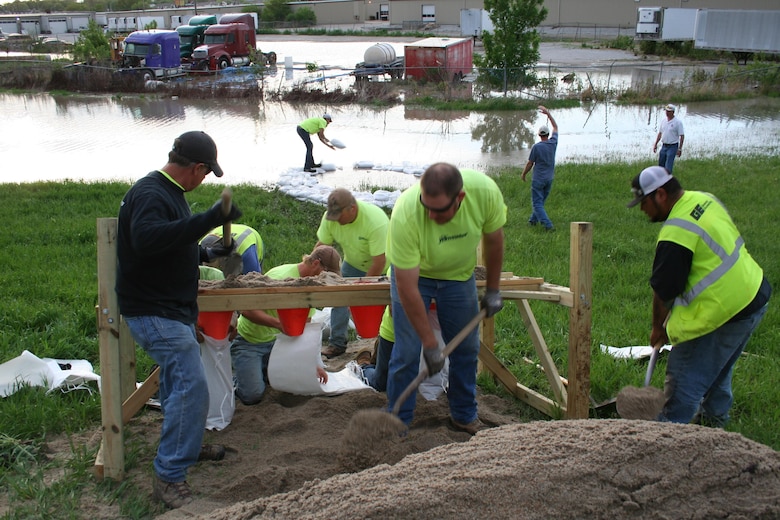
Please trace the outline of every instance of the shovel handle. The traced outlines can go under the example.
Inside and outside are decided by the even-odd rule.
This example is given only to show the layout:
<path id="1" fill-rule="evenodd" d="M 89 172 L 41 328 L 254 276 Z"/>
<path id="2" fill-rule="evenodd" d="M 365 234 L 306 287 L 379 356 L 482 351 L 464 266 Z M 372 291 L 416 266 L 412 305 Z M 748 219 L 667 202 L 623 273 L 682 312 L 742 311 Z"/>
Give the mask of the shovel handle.
<path id="1" fill-rule="evenodd" d="M 443 349 L 442 354 L 444 357 L 448 357 L 472 331 L 486 317 L 487 313 L 486 309 L 481 309 L 470 321 Z M 416 378 L 407 386 L 397 399 L 392 411 L 393 415 L 398 416 L 401 405 L 419 386 L 428 376 L 428 371 L 427 366 L 423 366 Z"/>
<path id="2" fill-rule="evenodd" d="M 660 350 L 663 345 L 659 343 L 659 344 L 653 346 L 653 348 L 648 365 L 647 371 L 645 376 L 644 385 L 646 387 L 650 386 L 651 379 L 656 365 Z"/>
<path id="3" fill-rule="evenodd" d="M 232 201 L 232 190 L 226 186 L 221 195 L 221 207 L 223 215 L 228 215 L 230 212 Z M 222 241 L 224 247 L 229 248 L 232 246 L 231 226 L 231 221 L 226 221 L 223 225 Z"/>

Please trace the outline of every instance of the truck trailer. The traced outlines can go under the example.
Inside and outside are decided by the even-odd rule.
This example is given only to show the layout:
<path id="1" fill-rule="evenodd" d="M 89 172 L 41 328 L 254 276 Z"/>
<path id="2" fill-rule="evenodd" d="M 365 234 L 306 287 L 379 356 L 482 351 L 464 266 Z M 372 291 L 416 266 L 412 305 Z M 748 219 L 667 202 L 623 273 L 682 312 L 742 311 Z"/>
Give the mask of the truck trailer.
<path id="1" fill-rule="evenodd" d="M 460 81 L 473 70 L 473 38 L 426 38 L 405 46 L 405 75 L 407 79 L 412 78 L 420 80 L 439 81 Z"/>
<path id="2" fill-rule="evenodd" d="M 780 54 L 780 10 L 769 11 L 759 10 L 734 10 L 700 9 L 698 14 L 695 35 L 694 48 L 734 52 L 738 60 L 746 61 L 754 53 Z"/>

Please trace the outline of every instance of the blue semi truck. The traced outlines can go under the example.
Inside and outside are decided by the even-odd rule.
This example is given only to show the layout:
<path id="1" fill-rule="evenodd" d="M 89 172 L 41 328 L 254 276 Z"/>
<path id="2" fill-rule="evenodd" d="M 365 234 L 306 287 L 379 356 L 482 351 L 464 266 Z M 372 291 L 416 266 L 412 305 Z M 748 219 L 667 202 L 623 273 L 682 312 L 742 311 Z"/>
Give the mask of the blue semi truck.
<path id="1" fill-rule="evenodd" d="M 145 81 L 166 79 L 186 75 L 181 63 L 179 34 L 175 31 L 153 29 L 133 32 L 124 40 L 124 48 L 119 72 L 125 74 L 137 74 Z"/>

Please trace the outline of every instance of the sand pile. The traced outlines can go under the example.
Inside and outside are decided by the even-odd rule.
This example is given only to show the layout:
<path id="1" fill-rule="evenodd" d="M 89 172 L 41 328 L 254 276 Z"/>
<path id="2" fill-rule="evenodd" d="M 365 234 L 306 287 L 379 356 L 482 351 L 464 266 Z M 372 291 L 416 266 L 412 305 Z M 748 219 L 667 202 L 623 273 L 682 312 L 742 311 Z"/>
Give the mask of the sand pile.
<path id="1" fill-rule="evenodd" d="M 222 462 L 201 462 L 191 469 L 188 478 L 197 500 L 191 505 L 161 515 L 164 520 L 202 518 L 237 520 L 255 518 L 411 519 L 418 518 L 621 518 L 780 518 L 780 453 L 736 434 L 704 427 L 612 419 L 518 423 L 514 403 L 496 396 L 478 395 L 480 419 L 495 426 L 472 437 L 449 428 L 446 395 L 429 402 L 418 396 L 416 416 L 407 438 L 377 446 L 378 452 L 351 462 L 342 460 L 343 444 L 351 418 L 361 410 L 376 410 L 387 403 L 384 394 L 363 390 L 333 397 L 303 397 L 270 390 L 259 405 L 238 405 L 232 423 L 222 432 L 207 432 L 207 442 L 224 444 L 229 451 Z M 130 475 L 142 489 L 151 482 L 151 463 L 159 433 L 160 413 L 149 411 L 131 420 L 129 443 L 148 442 Z M 357 471 L 369 459 L 375 466 Z"/>
<path id="2" fill-rule="evenodd" d="M 354 474 L 341 474 L 323 481 L 307 483 L 299 490 L 240 504 L 209 514 L 208 518 L 230 520 L 261 518 L 525 518 L 780 518 L 780 454 L 739 435 L 692 425 L 669 425 L 640 421 L 610 420 L 520 423 L 484 431 L 468 442 L 451 444 L 409 456 L 393 466 L 382 465 Z"/>

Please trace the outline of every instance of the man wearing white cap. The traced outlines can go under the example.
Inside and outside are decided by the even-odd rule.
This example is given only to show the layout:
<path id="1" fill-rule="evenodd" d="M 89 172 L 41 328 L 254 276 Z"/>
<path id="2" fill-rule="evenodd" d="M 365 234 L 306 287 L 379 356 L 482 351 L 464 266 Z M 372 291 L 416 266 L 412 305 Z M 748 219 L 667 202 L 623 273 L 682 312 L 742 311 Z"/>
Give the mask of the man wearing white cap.
<path id="1" fill-rule="evenodd" d="M 658 237 L 650 284 L 653 290 L 651 345 L 656 346 L 671 342 L 673 346 L 668 359 L 665 384 L 665 404 L 656 420 L 681 423 L 693 422 L 722 428 L 729 419 L 729 410 L 733 402 L 732 385 L 733 368 L 750 337 L 766 312 L 772 290 L 761 268 L 748 252 L 743 239 L 723 204 L 712 195 L 704 192 L 682 190 L 680 182 L 661 166 L 650 166 L 632 180 L 633 199 L 627 207 L 639 205 L 652 222 L 664 222 Z"/>
<path id="2" fill-rule="evenodd" d="M 666 168 L 671 175 L 675 158 L 681 156 L 684 140 L 684 133 L 683 124 L 680 119 L 675 117 L 676 106 L 672 104 L 667 104 L 665 110 L 667 119 L 662 122 L 653 147 L 653 153 L 657 152 L 658 145 L 659 141 L 663 144 L 659 156 L 659 161 L 658 165 Z"/>
<path id="3" fill-rule="evenodd" d="M 546 124 L 541 126 L 538 133 L 541 140 L 532 147 L 528 160 L 521 175 L 521 180 L 525 182 L 527 173 L 533 168 L 533 176 L 531 188 L 532 208 L 532 213 L 527 223 L 532 226 L 539 224 L 549 231 L 553 231 L 554 227 L 546 212 L 544 205 L 550 193 L 554 177 L 555 157 L 558 141 L 558 125 L 546 107 L 539 105 L 539 111 L 546 116 L 552 126 L 552 135 L 550 135 L 550 129 Z"/>

